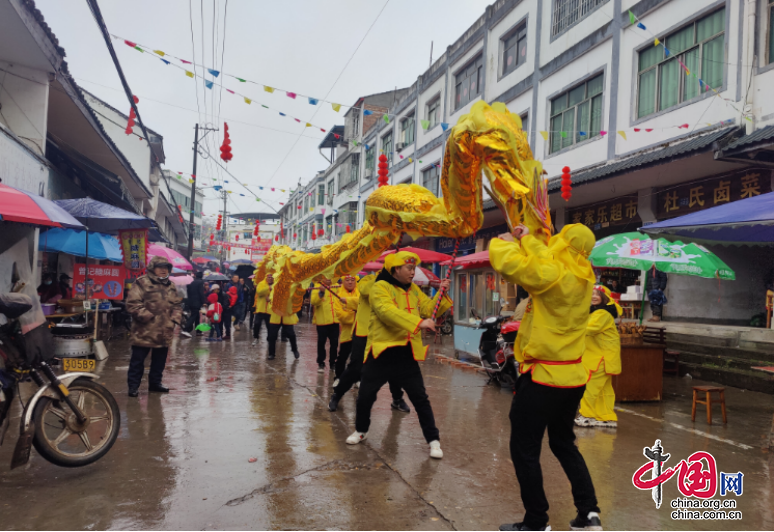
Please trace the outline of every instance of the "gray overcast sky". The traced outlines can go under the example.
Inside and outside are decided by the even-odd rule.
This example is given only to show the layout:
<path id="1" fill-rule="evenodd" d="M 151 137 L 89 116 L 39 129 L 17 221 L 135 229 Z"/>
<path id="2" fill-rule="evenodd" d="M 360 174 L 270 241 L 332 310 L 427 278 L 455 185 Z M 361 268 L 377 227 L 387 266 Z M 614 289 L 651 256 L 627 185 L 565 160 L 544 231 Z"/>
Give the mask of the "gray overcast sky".
<path id="1" fill-rule="evenodd" d="M 434 60 L 486 10 L 487 0 L 391 0 L 336 84 L 332 85 L 385 4 L 385 0 L 290 0 L 269 2 L 260 0 L 191 0 L 193 33 L 189 16 L 189 0 L 102 0 L 100 4 L 109 32 L 197 63 L 215 64 L 217 69 L 243 78 L 322 99 L 330 89 L 329 100 L 351 106 L 359 96 L 411 85 L 429 65 L 430 41 L 434 41 Z M 275 208 L 287 198 L 278 189 L 295 187 L 300 177 L 304 183 L 328 165 L 316 149 L 324 134 L 315 128 L 306 128 L 289 118 L 279 117 L 278 110 L 327 129 L 343 122 L 344 106 L 338 114 L 328 104 L 310 105 L 306 99 L 291 100 L 283 93 L 266 94 L 260 87 L 221 77 L 224 86 L 254 97 L 254 104 L 249 106 L 239 97 L 222 92 L 222 104 L 218 104 L 220 91 L 204 89 L 202 79 L 190 80 L 182 71 L 114 40 L 117 54 L 134 94 L 140 98 L 139 109 L 145 124 L 165 137 L 166 169 L 191 173 L 193 128 L 196 121 L 218 123 L 229 122 L 233 157 L 228 170 Z M 108 52 L 84 0 L 35 0 L 66 52 L 70 71 L 82 87 L 126 113 L 129 107 Z M 236 205 L 230 205 L 231 212 L 264 210 L 249 193 L 223 173 Z M 213 163 L 200 159 L 198 173 L 201 185 L 219 176 Z M 214 214 L 219 202 L 206 200 L 203 212 Z M 207 145 L 217 158 L 220 136 Z M 278 188 L 275 193 L 257 189 L 265 185 Z M 298 142 L 283 164 L 284 158 L 298 138 Z M 206 197 L 215 198 L 215 191 L 207 190 Z M 265 110 L 255 103 L 269 105 L 273 110 Z"/>

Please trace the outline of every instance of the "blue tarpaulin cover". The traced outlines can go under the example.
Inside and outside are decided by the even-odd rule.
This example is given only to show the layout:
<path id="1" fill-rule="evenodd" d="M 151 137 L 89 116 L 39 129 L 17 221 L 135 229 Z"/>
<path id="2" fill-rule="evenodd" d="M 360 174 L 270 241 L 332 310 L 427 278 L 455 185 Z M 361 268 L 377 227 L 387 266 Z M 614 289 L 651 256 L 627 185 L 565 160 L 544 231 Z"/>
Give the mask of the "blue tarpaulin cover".
<path id="1" fill-rule="evenodd" d="M 774 192 L 772 192 L 714 207 L 701 211 L 642 227 L 639 231 L 652 235 L 668 237 L 672 235 L 695 242 L 729 244 L 763 245 L 774 243 Z"/>
<path id="2" fill-rule="evenodd" d="M 62 252 L 81 257 L 85 257 L 86 232 L 70 229 L 53 228 L 40 234 L 39 241 L 39 251 L 52 252 Z M 101 233 L 88 233 L 89 243 L 88 253 L 89 259 L 106 260 L 117 262 L 123 262 L 123 257 L 118 239 L 113 236 Z"/>

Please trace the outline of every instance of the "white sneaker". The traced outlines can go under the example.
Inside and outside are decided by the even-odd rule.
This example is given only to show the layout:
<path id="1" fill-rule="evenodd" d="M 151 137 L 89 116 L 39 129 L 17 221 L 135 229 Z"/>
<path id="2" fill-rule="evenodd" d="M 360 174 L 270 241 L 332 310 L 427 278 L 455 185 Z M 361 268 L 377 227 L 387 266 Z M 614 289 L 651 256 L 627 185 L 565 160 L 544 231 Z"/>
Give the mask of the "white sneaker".
<path id="1" fill-rule="evenodd" d="M 185 337 L 187 338 L 191 338 L 192 336 L 189 332 L 183 331 L 182 332 L 181 330 L 180 335 Z"/>
<path id="2" fill-rule="evenodd" d="M 253 346 L 255 346 L 256 345 L 258 341 L 257 339 L 253 339 L 252 343 L 250 344 Z"/>
<path id="3" fill-rule="evenodd" d="M 360 381 L 357 381 L 354 386 L 355 388 L 359 389 L 360 387 Z"/>
<path id="4" fill-rule="evenodd" d="M 593 422 L 596 420 L 579 415 L 574 421 L 575 425 L 579 426 L 580 427 L 589 427 L 593 426 Z"/>
<path id="5" fill-rule="evenodd" d="M 242 328 L 241 327 L 239 324 L 235 324 L 234 327 L 235 330 L 238 331 Z"/>
<path id="6" fill-rule="evenodd" d="M 595 422 L 593 426 L 603 428 L 617 428 L 617 422 L 615 421 L 603 421 L 595 420 Z"/>
<path id="7" fill-rule="evenodd" d="M 440 442 L 437 440 L 433 440 L 435 441 L 430 442 L 430 458 L 441 459 L 443 458 L 443 452 L 441 449 Z"/>
<path id="8" fill-rule="evenodd" d="M 362 433 L 356 431 L 346 439 L 346 443 L 350 445 L 355 445 L 363 441 L 367 438 L 367 433 Z"/>
<path id="9" fill-rule="evenodd" d="M 337 377 L 333 382 L 332 386 L 335 388 L 339 384 L 339 380 Z"/>

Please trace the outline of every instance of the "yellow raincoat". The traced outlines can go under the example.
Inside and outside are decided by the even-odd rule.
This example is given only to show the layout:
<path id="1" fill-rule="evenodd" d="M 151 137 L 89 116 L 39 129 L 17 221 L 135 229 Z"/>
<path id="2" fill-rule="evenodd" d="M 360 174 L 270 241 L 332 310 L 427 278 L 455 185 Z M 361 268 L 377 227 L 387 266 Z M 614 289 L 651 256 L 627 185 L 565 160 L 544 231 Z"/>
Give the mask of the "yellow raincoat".
<path id="1" fill-rule="evenodd" d="M 522 286 L 532 297 L 522 320 L 519 335 L 520 344 L 514 356 L 520 363 L 520 373 L 531 372 L 533 381 L 547 386 L 568 388 L 584 386 L 590 377 L 582 362 L 590 302 L 595 280 L 593 270 L 587 258 L 595 243 L 594 234 L 586 227 L 579 224 L 571 224 L 564 227 L 561 233 L 552 237 L 547 246 L 532 235 L 525 235 L 519 243 L 492 238 L 489 251 L 491 265 L 509 282 Z"/>
<path id="2" fill-rule="evenodd" d="M 270 313 L 269 303 L 271 295 L 272 288 L 265 279 L 256 286 L 255 307 L 255 313 Z"/>
<path id="3" fill-rule="evenodd" d="M 580 414 L 585 417 L 592 418 L 602 421 L 616 421 L 617 417 L 614 411 L 615 395 L 612 384 L 612 375 L 621 374 L 620 338 L 612 313 L 603 309 L 599 309 L 592 312 L 589 319 L 586 335 L 586 351 L 583 356 L 584 367 L 592 374 L 589 381 L 580 404 Z M 616 302 L 611 302 L 608 306 L 613 306 Z"/>
<path id="4" fill-rule="evenodd" d="M 347 291 L 345 287 L 341 286 L 337 291 L 338 296 L 346 300 L 346 305 L 337 299 L 334 299 L 335 312 L 340 324 L 340 331 L 339 344 L 352 341 L 353 330 L 355 323 L 359 300 L 360 300 L 360 294 L 357 287 L 351 292 Z"/>
<path id="5" fill-rule="evenodd" d="M 324 295 L 320 297 L 319 292 L 320 287 L 314 286 L 311 298 L 311 304 L 314 308 L 313 323 L 320 326 L 334 324 L 338 324 L 339 320 L 335 311 L 335 299 L 331 292 L 324 289 Z"/>
<path id="6" fill-rule="evenodd" d="M 376 279 L 376 274 L 369 274 L 360 280 L 357 287 L 360 294 L 357 310 L 354 335 L 362 337 L 368 336 L 371 313 L 371 307 L 369 299 L 371 289 Z"/>
<path id="7" fill-rule="evenodd" d="M 428 347 L 423 345 L 419 325 L 423 319 L 431 317 L 440 292 L 432 299 L 426 296 L 421 289 L 412 283 L 407 291 L 384 280 L 377 280 L 371 288 L 369 300 L 371 307 L 371 314 L 365 358 L 370 352 L 375 359 L 388 347 L 411 345 L 414 359 L 420 361 L 425 359 Z M 437 314 L 442 314 L 452 307 L 452 301 L 445 292 Z"/>
<path id="8" fill-rule="evenodd" d="M 293 313 L 289 316 L 281 316 L 271 311 L 270 314 L 270 323 L 275 324 L 294 325 L 298 323 L 299 319 L 297 313 Z"/>

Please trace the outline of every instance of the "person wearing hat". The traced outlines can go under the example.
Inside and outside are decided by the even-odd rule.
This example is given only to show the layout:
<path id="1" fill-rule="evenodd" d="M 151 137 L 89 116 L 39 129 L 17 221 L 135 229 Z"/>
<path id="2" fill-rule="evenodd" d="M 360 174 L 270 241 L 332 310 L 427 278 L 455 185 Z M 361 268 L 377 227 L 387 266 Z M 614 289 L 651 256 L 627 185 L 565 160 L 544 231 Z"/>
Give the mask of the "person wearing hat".
<path id="1" fill-rule="evenodd" d="M 377 275 L 372 273 L 362 278 L 358 283 L 357 288 L 359 297 L 354 326 L 350 360 L 339 380 L 338 384 L 334 384 L 334 389 L 330 399 L 328 407 L 331 412 L 336 411 L 341 398 L 357 383 L 361 380 L 361 376 L 368 339 L 371 314 L 370 295 L 372 287 L 376 280 Z M 403 398 L 403 393 L 401 387 L 395 384 L 394 379 L 387 379 L 393 400 L 390 408 L 406 413 L 410 413 L 410 409 Z"/>
<path id="2" fill-rule="evenodd" d="M 126 309 L 132 316 L 131 339 L 132 350 L 128 373 L 128 396 L 137 397 L 144 370 L 144 361 L 150 352 L 151 362 L 149 376 L 149 392 L 169 393 L 168 388 L 161 384 L 169 347 L 174 335 L 180 330 L 182 317 L 182 300 L 175 286 L 169 278 L 173 266 L 164 257 L 154 256 L 147 267 L 145 275 L 139 277 L 129 291 L 126 302 Z"/>
<path id="3" fill-rule="evenodd" d="M 316 326 L 318 338 L 317 343 L 317 356 L 318 372 L 322 374 L 325 370 L 326 352 L 326 343 L 330 344 L 329 362 L 330 370 L 334 371 L 337 354 L 339 332 L 340 334 L 339 320 L 335 311 L 335 297 L 331 290 L 321 287 L 312 291 L 311 300 L 311 304 L 314 309 L 313 322 Z M 324 278 L 320 283 L 330 288 L 330 280 Z"/>
<path id="4" fill-rule="evenodd" d="M 545 243 L 529 233 L 529 229 L 523 225 L 516 227 L 513 235 L 507 234 L 491 240 L 489 250 L 490 262 L 506 281 L 523 287 L 531 296 L 519 332 L 519 346 L 514 350 L 521 375 L 517 381 L 509 417 L 511 421 L 510 451 L 526 513 L 523 522 L 502 525 L 499 530 L 544 530 L 548 524 L 548 502 L 544 491 L 540 457 L 542 442 L 547 429 L 550 447 L 569 479 L 578 516 L 570 523 L 572 530 L 601 530 L 601 524 L 595 491 L 587 466 L 575 442 L 574 419 L 590 374 L 581 360 L 586 347 L 586 332 L 589 316 L 588 312 L 596 279 L 588 258 L 596 240 L 590 229 L 580 224 L 569 224 Z"/>
<path id="5" fill-rule="evenodd" d="M 346 443 L 354 445 L 366 439 L 370 424 L 370 413 L 379 391 L 384 384 L 391 381 L 405 390 L 417 413 L 424 436 L 430 447 L 430 457 L 438 459 L 443 457 L 433 411 L 427 395 L 418 361 L 425 360 L 427 349 L 422 343 L 421 330 L 435 331 L 435 321 L 431 319 L 438 300 L 442 297 L 438 310 L 441 314 L 453 306 L 447 292 L 450 282 L 446 280 L 441 282 L 439 293 L 431 300 L 413 282 L 416 268 L 420 263 L 419 256 L 410 252 L 400 251 L 386 257 L 384 267 L 379 274 L 370 293 L 371 314 L 365 362 L 363 367 L 357 404 L 355 432 L 347 438 Z"/>
<path id="6" fill-rule="evenodd" d="M 612 376 L 621 373 L 620 338 L 615 321 L 621 313 L 621 308 L 612 298 L 610 289 L 603 286 L 596 286 L 592 295 L 589 320 L 586 332 L 585 349 L 583 356 L 583 364 L 591 375 L 580 403 L 580 414 L 575 420 L 575 424 L 582 427 L 594 427 L 617 428 L 617 416 L 614 411 L 615 393 L 612 384 Z"/>
<path id="7" fill-rule="evenodd" d="M 335 379 L 333 383 L 334 387 L 338 384 L 339 380 L 345 369 L 351 353 L 352 345 L 352 332 L 354 327 L 360 294 L 357 288 L 357 277 L 348 275 L 342 278 L 342 285 L 337 291 L 338 299 L 334 300 L 335 311 L 340 323 L 339 350 L 335 366 Z"/>
<path id="8" fill-rule="evenodd" d="M 68 281 L 72 280 L 72 277 L 63 272 L 59 277 L 59 286 L 62 299 L 72 299 L 73 295 L 72 287 L 69 285 Z"/>

